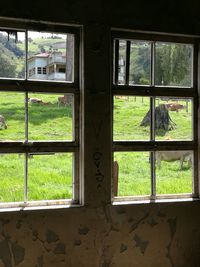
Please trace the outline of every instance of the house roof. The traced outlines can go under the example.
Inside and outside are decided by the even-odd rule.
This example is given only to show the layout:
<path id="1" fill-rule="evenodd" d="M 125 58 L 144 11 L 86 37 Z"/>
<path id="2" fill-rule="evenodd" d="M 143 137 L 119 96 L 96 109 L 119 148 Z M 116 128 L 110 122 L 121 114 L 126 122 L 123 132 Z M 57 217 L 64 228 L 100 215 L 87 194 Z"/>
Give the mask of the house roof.
<path id="1" fill-rule="evenodd" d="M 46 52 L 45 53 L 35 54 L 37 55 L 33 55 L 27 60 L 31 60 L 35 58 L 47 58 L 51 56 L 53 56 L 51 55 L 55 53 L 53 52 L 54 53 L 49 52 L 51 53 Z M 64 53 L 61 54 L 62 57 L 66 57 L 66 54 Z"/>
<path id="2" fill-rule="evenodd" d="M 32 56 L 27 60 L 30 60 L 34 58 L 48 58 L 50 54 L 51 53 L 39 53 L 41 54 L 37 54 Z"/>

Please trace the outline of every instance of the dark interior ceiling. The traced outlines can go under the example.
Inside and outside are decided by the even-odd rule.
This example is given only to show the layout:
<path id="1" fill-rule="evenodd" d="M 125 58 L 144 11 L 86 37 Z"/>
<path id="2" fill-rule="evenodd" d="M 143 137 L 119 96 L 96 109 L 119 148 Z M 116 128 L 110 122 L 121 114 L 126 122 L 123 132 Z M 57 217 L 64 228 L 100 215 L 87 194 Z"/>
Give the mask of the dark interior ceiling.
<path id="1" fill-rule="evenodd" d="M 189 1 L 169 0 L 168 1 L 158 0 L 151 1 L 147 0 L 132 1 L 126 0 L 113 0 L 107 1 L 103 0 L 99 1 L 83 0 L 59 0 L 58 2 L 46 0 L 40 1 L 1 1 L 0 16 L 16 17 L 21 18 L 26 18 L 40 20 L 74 23 L 84 24 L 101 23 L 116 27 L 132 28 L 133 29 L 157 31 L 192 34 L 200 34 L 200 18 L 199 14 L 200 6 L 200 1 L 196 0 Z"/>

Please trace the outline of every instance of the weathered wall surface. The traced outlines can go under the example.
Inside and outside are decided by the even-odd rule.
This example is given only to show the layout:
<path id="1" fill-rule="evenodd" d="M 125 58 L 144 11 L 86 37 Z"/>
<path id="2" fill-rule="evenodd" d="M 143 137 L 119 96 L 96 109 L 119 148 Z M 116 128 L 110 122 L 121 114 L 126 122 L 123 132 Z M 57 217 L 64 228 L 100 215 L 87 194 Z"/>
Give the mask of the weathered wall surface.
<path id="1" fill-rule="evenodd" d="M 0 216 L 0 266 L 37 267 L 69 267 L 73 266 L 94 267 L 99 266 L 104 267 L 115 266 L 113 267 L 130 266 L 139 267 L 143 266 L 154 267 L 199 267 L 200 257 L 200 232 L 199 228 L 200 220 L 198 204 L 191 205 L 187 203 L 185 204 L 177 204 L 173 206 L 154 204 L 150 206 L 141 205 L 135 206 L 121 206 L 113 207 L 109 206 L 96 208 L 77 208 L 61 210 L 30 212 L 8 213 Z"/>
<path id="2" fill-rule="evenodd" d="M 85 207 L 59 209 L 12 212 L 0 212 L 0 267 L 133 267 L 200 267 L 200 202 L 192 202 L 111 206 L 110 201 L 111 154 L 110 149 L 111 145 L 110 72 L 111 57 L 110 52 L 110 26 L 117 27 L 171 32 L 200 34 L 199 5 L 197 0 L 179 4 L 178 1 L 105 1 L 61 0 L 56 3 L 55 1 L 6 1 L 1 3 L 0 16 L 17 17 L 61 22 L 87 24 L 84 28 L 84 91 L 81 97 L 84 101 L 84 110 L 86 115 L 83 119 L 83 124 L 87 126 L 84 131 L 83 139 L 87 145 L 87 150 L 84 155 L 85 159 L 84 173 L 85 197 Z M 101 155 L 97 164 L 94 153 Z M 103 179 L 99 179 L 98 174 L 101 170 Z"/>

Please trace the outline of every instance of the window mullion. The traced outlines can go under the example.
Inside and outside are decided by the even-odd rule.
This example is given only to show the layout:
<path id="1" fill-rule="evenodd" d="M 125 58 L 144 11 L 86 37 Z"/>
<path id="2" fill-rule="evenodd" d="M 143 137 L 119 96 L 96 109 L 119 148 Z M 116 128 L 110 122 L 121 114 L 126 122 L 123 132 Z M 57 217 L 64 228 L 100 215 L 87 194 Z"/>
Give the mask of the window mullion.
<path id="1" fill-rule="evenodd" d="M 155 161 L 155 156 L 156 152 L 154 151 L 150 153 L 151 155 L 151 162 L 150 160 L 151 166 L 150 164 L 151 172 L 151 199 L 155 199 L 156 197 L 156 180 Z M 155 96 L 152 96 L 150 99 L 151 120 L 150 131 L 150 135 L 151 141 L 155 141 Z M 151 57 L 150 63 L 151 61 L 150 76 L 151 80 L 150 81 L 151 86 L 155 86 L 155 41 L 152 41 L 151 44 Z"/>
<path id="2" fill-rule="evenodd" d="M 151 42 L 151 51 L 150 60 L 151 64 L 150 69 L 150 78 L 151 78 L 150 82 L 151 86 L 155 86 L 155 42 Z"/>
<path id="3" fill-rule="evenodd" d="M 150 152 L 151 157 L 150 155 L 151 171 L 151 199 L 155 199 L 156 197 L 156 179 L 155 164 L 155 153 L 157 152 L 154 151 Z"/>
<path id="4" fill-rule="evenodd" d="M 28 92 L 26 92 L 25 95 L 25 143 L 28 143 Z"/>
<path id="5" fill-rule="evenodd" d="M 28 32 L 26 29 L 25 34 L 25 80 L 29 79 L 28 78 Z"/>
<path id="6" fill-rule="evenodd" d="M 24 202 L 27 203 L 28 199 L 28 186 L 27 188 L 28 182 L 28 153 L 25 153 L 24 169 Z"/>
<path id="7" fill-rule="evenodd" d="M 126 67 L 125 76 L 126 74 L 125 79 L 125 84 L 127 85 L 129 84 L 129 80 L 130 66 L 130 55 L 131 41 L 126 41 Z"/>

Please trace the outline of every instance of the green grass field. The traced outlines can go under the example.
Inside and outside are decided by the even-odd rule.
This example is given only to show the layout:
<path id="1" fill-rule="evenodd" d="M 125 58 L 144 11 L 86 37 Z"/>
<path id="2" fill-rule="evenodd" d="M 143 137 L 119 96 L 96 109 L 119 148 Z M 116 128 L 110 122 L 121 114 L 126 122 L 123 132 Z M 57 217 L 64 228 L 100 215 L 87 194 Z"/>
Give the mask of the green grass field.
<path id="1" fill-rule="evenodd" d="M 115 140 L 150 140 L 150 128 L 148 127 L 139 126 L 142 120 L 148 111 L 150 106 L 150 99 L 147 97 L 141 98 L 143 97 L 114 97 L 114 131 L 113 135 Z M 150 195 L 151 182 L 150 179 L 151 176 L 149 158 L 149 152 L 116 152 L 114 155 L 114 160 L 117 160 L 119 165 L 119 171 L 118 196 L 127 196 Z M 188 166 L 188 162 L 184 162 L 183 170 L 180 169 L 180 161 L 174 161 L 168 162 L 166 161 L 162 161 L 160 169 L 156 167 L 156 190 L 157 194 L 167 194 L 192 193 L 192 167 Z M 180 100 L 177 102 L 185 107 L 178 111 L 169 111 L 169 114 L 174 123 L 176 124 L 173 130 L 167 131 L 157 132 L 156 136 L 156 140 L 192 140 L 192 112 L 191 101 L 188 102 L 186 111 L 186 101 Z M 167 103 L 166 101 L 157 100 L 156 101 L 156 106 L 160 104 Z M 168 100 L 170 104 L 172 101 Z"/>
<path id="2" fill-rule="evenodd" d="M 72 153 L 59 153 L 50 155 L 36 155 L 28 159 L 28 181 L 27 185 L 28 191 L 28 200 L 44 200 L 72 198 Z M 72 106 L 58 105 L 58 97 L 62 95 L 52 94 L 29 94 L 29 98 L 38 98 L 45 102 L 50 102 L 46 105 L 28 102 L 28 135 L 30 141 L 39 140 L 43 141 L 52 140 L 64 140 L 73 141 L 72 120 Z M 0 156 L 0 167 L 1 171 L 0 178 L 0 202 L 11 201 L 24 201 L 24 156 L 16 154 L 6 154 Z M 6 119 L 7 129 L 1 127 L 0 134 L 0 140 L 21 141 L 25 141 L 25 115 L 24 109 L 25 95 L 22 93 L 1 92 L 0 96 L 1 114 Z"/>
<path id="3" fill-rule="evenodd" d="M 28 179 L 27 183 L 28 195 L 28 200 L 47 200 L 72 198 L 72 171 L 73 153 L 56 153 L 58 154 L 40 155 L 35 155 L 28 159 Z M 28 131 L 29 141 L 40 140 L 44 141 L 51 140 L 73 140 L 72 113 L 72 106 L 57 105 L 59 95 L 55 94 L 29 94 L 29 98 L 40 98 L 44 102 L 50 102 L 46 105 L 28 102 Z M 151 191 L 149 152 L 116 152 L 113 160 L 117 160 L 119 165 L 119 177 L 118 196 L 127 196 L 150 195 Z M 135 97 L 118 98 L 114 97 L 114 140 L 149 140 L 150 132 L 149 127 L 144 127 L 140 126 L 141 121 L 149 109 L 149 98 Z M 0 155 L 0 167 L 1 171 L 0 178 L 0 202 L 24 201 L 24 155 L 12 154 Z M 25 97 L 23 93 L 1 92 L 0 99 L 1 114 L 5 117 L 7 125 L 7 129 L 0 128 L 0 140 L 25 141 L 25 120 L 24 107 Z M 165 194 L 188 193 L 192 193 L 192 168 L 185 162 L 182 170 L 180 170 L 179 161 L 169 162 L 162 161 L 160 169 L 156 168 L 156 185 L 158 194 Z M 185 108 L 176 112 L 170 112 L 171 119 L 176 123 L 176 127 L 170 131 L 159 133 L 155 136 L 157 140 L 170 139 L 185 140 L 191 139 L 192 133 L 192 127 L 191 102 L 189 102 L 187 112 Z M 185 101 L 178 101 L 185 106 Z M 165 102 L 159 100 L 160 104 Z"/>

